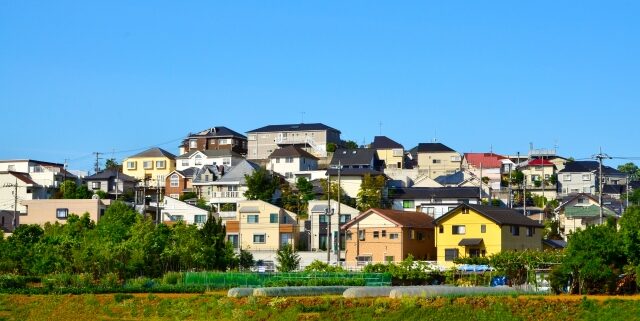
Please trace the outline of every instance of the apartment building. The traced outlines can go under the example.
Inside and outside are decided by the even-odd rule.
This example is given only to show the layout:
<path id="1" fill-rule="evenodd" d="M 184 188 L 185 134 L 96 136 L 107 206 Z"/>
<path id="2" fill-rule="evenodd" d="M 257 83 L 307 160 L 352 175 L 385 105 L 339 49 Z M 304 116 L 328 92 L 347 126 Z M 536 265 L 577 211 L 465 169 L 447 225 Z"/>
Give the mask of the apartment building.
<path id="1" fill-rule="evenodd" d="M 340 131 L 321 123 L 300 124 L 270 125 L 255 129 L 247 132 L 248 148 L 247 159 L 252 160 L 267 160 L 272 153 L 279 148 L 291 145 L 297 146 L 302 148 L 316 157 L 321 158 L 327 157 L 327 144 L 332 143 L 337 145 L 341 144 Z"/>

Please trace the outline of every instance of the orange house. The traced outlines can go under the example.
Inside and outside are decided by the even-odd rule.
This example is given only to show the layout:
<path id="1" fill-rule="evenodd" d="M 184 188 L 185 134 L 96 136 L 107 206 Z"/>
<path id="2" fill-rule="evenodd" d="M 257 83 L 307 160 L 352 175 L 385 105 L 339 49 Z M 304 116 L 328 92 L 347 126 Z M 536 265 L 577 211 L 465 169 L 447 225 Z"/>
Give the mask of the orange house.
<path id="1" fill-rule="evenodd" d="M 433 219 L 424 213 L 382 209 L 371 209 L 362 213 L 343 226 L 341 232 L 346 234 L 346 266 L 366 265 L 370 263 L 399 262 L 411 254 L 417 260 L 436 260 L 436 254 Z"/>

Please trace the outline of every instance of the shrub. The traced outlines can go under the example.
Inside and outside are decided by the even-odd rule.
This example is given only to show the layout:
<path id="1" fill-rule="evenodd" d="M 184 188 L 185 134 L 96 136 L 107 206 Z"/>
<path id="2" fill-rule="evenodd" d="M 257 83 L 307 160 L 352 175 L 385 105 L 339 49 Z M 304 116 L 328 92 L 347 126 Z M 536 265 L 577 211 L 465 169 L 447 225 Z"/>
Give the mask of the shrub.
<path id="1" fill-rule="evenodd" d="M 182 273 L 178 272 L 168 272 L 163 276 L 162 280 L 162 284 L 168 285 L 172 285 L 183 284 L 184 276 Z"/>
<path id="2" fill-rule="evenodd" d="M 340 266 L 334 266 L 324 262 L 318 260 L 314 260 L 312 263 L 305 267 L 304 271 L 307 272 L 344 272 L 345 270 Z"/>
<path id="3" fill-rule="evenodd" d="M 26 287 L 27 280 L 25 277 L 16 275 L 8 274 L 4 274 L 6 275 L 0 275 L 0 289 L 21 289 Z"/>
<path id="4" fill-rule="evenodd" d="M 139 278 L 131 279 L 127 280 L 126 285 L 126 287 L 147 289 L 152 288 L 156 285 L 156 281 L 150 278 L 146 277 L 137 277 Z"/>
<path id="5" fill-rule="evenodd" d="M 100 280 L 100 286 L 113 288 L 121 285 L 120 280 L 117 274 L 112 272 L 109 272 L 104 275 Z"/>
<path id="6" fill-rule="evenodd" d="M 115 302 L 120 303 L 121 303 L 126 300 L 133 299 L 133 295 L 129 294 L 120 293 L 116 293 L 114 296 L 114 298 Z"/>

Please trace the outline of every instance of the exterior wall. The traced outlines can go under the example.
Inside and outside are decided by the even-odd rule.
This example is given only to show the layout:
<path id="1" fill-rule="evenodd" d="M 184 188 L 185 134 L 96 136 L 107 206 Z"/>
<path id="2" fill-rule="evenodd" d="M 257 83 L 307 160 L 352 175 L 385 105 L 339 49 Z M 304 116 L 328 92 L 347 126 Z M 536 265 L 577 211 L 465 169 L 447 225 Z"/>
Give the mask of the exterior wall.
<path id="1" fill-rule="evenodd" d="M 297 227 L 296 218 L 288 212 L 278 207 L 262 201 L 243 201 L 238 204 L 238 218 L 240 226 L 239 236 L 241 248 L 251 251 L 277 251 L 280 247 L 281 234 L 291 233 L 292 238 L 289 244 L 296 247 L 299 231 Z M 265 243 L 254 243 L 254 235 L 265 234 Z M 246 207 L 257 207 L 258 211 L 249 213 L 239 212 Z M 248 215 L 258 215 L 258 223 L 248 223 Z M 278 214 L 279 219 L 277 223 L 270 223 L 270 213 Z"/>
<path id="2" fill-rule="evenodd" d="M 315 170 L 318 168 L 318 164 L 317 160 L 313 159 L 309 159 L 304 157 L 293 157 L 292 162 L 287 164 L 286 157 L 278 157 L 269 160 L 269 169 L 284 176 L 289 180 L 293 180 L 295 171 L 296 172 L 311 170 Z"/>
<path id="3" fill-rule="evenodd" d="M 432 153 L 418 153 L 418 166 L 422 173 L 424 173 L 427 177 L 434 178 L 444 175 L 451 174 L 461 169 L 461 155 L 456 152 L 434 152 Z M 434 163 L 434 161 L 438 162 L 440 163 Z"/>
<path id="4" fill-rule="evenodd" d="M 185 152 L 189 152 L 195 150 L 232 150 L 241 154 L 246 154 L 247 143 L 245 139 L 243 139 L 236 137 L 201 137 L 195 136 L 189 138 L 185 140 L 185 143 L 181 147 Z M 226 144 L 222 144 L 221 141 L 226 139 L 230 139 L 230 143 Z M 192 145 L 191 141 L 196 141 L 196 146 Z"/>
<path id="5" fill-rule="evenodd" d="M 47 200 L 38 200 L 24 201 L 23 204 L 27 207 L 27 211 L 26 215 L 21 215 L 20 220 L 20 224 L 37 224 L 41 225 L 48 222 L 53 223 L 57 222 L 64 224 L 67 219 L 60 219 L 56 217 L 56 209 L 68 209 L 68 215 L 75 214 L 81 216 L 85 213 L 89 213 L 90 220 L 97 222 L 104 211 L 110 203 L 110 200 L 85 199 L 49 199 Z"/>
<path id="6" fill-rule="evenodd" d="M 536 187 L 533 185 L 534 180 L 534 176 L 538 177 L 541 182 L 543 176 L 545 181 L 548 184 L 551 177 L 555 172 L 555 168 L 552 166 L 529 166 L 521 169 L 522 173 L 525 175 L 527 187 Z"/>
<path id="7" fill-rule="evenodd" d="M 146 176 L 151 178 L 146 182 L 150 188 L 155 188 L 156 186 L 165 187 L 165 179 L 167 175 L 176 169 L 176 160 L 165 157 L 149 157 L 147 158 L 128 158 L 123 161 L 123 173 L 137 179 L 144 180 Z M 156 161 L 165 161 L 165 168 L 156 168 Z M 144 165 L 145 161 L 152 161 L 152 167 L 145 170 Z M 135 162 L 136 166 L 135 168 L 129 168 L 129 162 Z"/>
<path id="8" fill-rule="evenodd" d="M 196 167 L 200 168 L 205 165 L 210 165 L 217 164 L 215 165 L 235 166 L 243 159 L 239 157 L 234 157 L 230 155 L 222 157 L 208 157 L 204 154 L 195 154 L 188 158 L 177 158 L 176 169 L 181 171 L 191 167 Z M 200 155 L 201 157 L 200 162 L 196 165 L 196 155 Z"/>
<path id="9" fill-rule="evenodd" d="M 521 251 L 526 249 L 537 250 L 542 250 L 542 240 L 543 228 L 533 228 L 533 236 L 527 236 L 527 227 L 522 226 L 518 227 L 519 229 L 519 235 L 514 236 L 511 231 L 512 226 L 506 225 L 501 227 L 502 243 L 502 250 L 514 250 Z"/>
<path id="10" fill-rule="evenodd" d="M 208 215 L 208 211 L 185 203 L 170 197 L 165 197 L 163 200 L 163 207 L 161 213 L 163 222 L 169 221 L 173 222 L 178 221 L 179 216 L 187 224 L 196 224 L 200 227 L 206 222 Z"/>
<path id="11" fill-rule="evenodd" d="M 432 203 L 430 199 L 420 199 L 410 200 L 394 199 L 392 203 L 392 209 L 397 210 L 402 210 L 410 212 L 414 212 L 416 211 L 425 213 L 434 218 L 438 218 L 466 201 L 469 204 L 478 204 L 480 203 L 477 198 L 467 199 L 452 199 L 441 199 L 441 203 Z M 409 206 L 406 201 L 413 201 L 413 206 Z"/>
<path id="12" fill-rule="evenodd" d="M 362 180 L 362 176 L 341 176 L 341 181 L 340 185 L 344 191 L 349 197 L 356 198 L 361 186 Z M 331 179 L 332 182 L 337 182 L 337 176 L 332 176 Z"/>
<path id="13" fill-rule="evenodd" d="M 292 144 L 305 145 L 306 136 L 312 139 L 318 149 L 310 148 L 304 148 L 305 150 L 318 157 L 326 157 L 326 147 L 327 143 L 332 142 L 338 144 L 340 141 L 340 136 L 337 132 L 325 130 L 320 130 L 316 131 L 301 131 L 269 132 L 260 132 L 248 133 L 248 146 L 247 159 L 252 160 L 268 159 L 271 153 L 278 148 L 279 144 L 276 142 L 281 141 L 280 145 L 290 145 Z"/>
<path id="14" fill-rule="evenodd" d="M 14 193 L 15 189 L 14 187 L 2 187 L 5 186 L 13 186 L 16 182 L 16 177 L 8 173 L 2 173 L 0 176 L 0 200 L 3 200 L 0 204 L 0 210 L 5 210 L 14 211 L 15 199 Z M 21 213 L 26 213 L 26 207 L 19 201 L 24 200 L 43 199 L 48 198 L 44 189 L 36 187 L 25 186 L 25 183 L 18 179 L 17 182 L 18 187 L 17 190 L 17 199 L 18 197 L 17 210 Z"/>
<path id="15" fill-rule="evenodd" d="M 385 168 L 400 169 L 404 167 L 403 163 L 404 159 L 404 150 L 397 148 L 399 149 L 380 149 L 376 150 L 377 155 L 379 160 L 384 161 L 385 165 Z"/>
<path id="16" fill-rule="evenodd" d="M 184 192 L 184 190 L 191 187 L 191 183 L 189 178 L 180 175 L 175 173 L 167 176 L 165 180 L 165 195 L 174 198 L 179 198 Z M 171 186 L 171 177 L 175 175 L 178 177 L 178 186 Z"/>
<path id="17" fill-rule="evenodd" d="M 324 211 L 320 212 L 313 212 L 312 209 L 317 205 L 327 205 L 327 200 L 314 200 L 309 202 L 308 206 L 309 210 L 309 217 L 311 229 L 310 232 L 310 240 L 309 249 L 313 251 L 314 250 L 320 251 L 320 236 L 327 234 L 327 223 L 320 223 L 320 216 L 325 215 Z M 334 215 L 331 216 L 331 226 L 332 234 L 331 239 L 327 241 L 330 244 L 334 244 L 335 240 L 333 240 L 334 234 L 333 232 L 339 230 L 340 222 L 340 218 L 338 214 L 338 202 L 331 201 L 330 206 L 334 211 Z M 345 216 L 343 220 L 345 223 L 359 215 L 361 213 L 356 209 L 348 206 L 344 204 L 340 204 L 340 215 Z"/>
<path id="18" fill-rule="evenodd" d="M 586 173 L 578 172 L 571 172 L 567 173 L 558 173 L 558 190 L 562 195 L 566 195 L 572 193 L 586 193 L 595 194 L 598 188 L 596 182 L 597 175 L 593 173 L 585 172 Z"/>

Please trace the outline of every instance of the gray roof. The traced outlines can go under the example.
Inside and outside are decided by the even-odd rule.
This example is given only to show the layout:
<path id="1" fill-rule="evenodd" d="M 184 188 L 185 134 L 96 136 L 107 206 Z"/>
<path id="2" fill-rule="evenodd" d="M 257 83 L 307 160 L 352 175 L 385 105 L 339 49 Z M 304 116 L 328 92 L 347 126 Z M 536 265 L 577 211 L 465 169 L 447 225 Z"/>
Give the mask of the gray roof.
<path id="1" fill-rule="evenodd" d="M 189 138 L 194 137 L 237 137 L 241 138 L 246 139 L 246 136 L 228 128 L 223 126 L 216 126 L 204 130 L 194 134 L 191 134 L 188 136 Z"/>
<path id="2" fill-rule="evenodd" d="M 566 248 L 567 244 L 567 242 L 563 240 L 558 240 L 544 239 L 542 242 L 547 245 L 555 249 L 561 249 Z"/>
<path id="3" fill-rule="evenodd" d="M 374 169 L 368 168 L 345 168 L 340 171 L 340 175 L 343 176 L 364 176 L 368 174 L 374 176 L 380 175 L 384 175 L 385 174 L 381 172 Z M 326 175 L 334 176 L 338 176 L 339 172 L 338 169 L 329 169 L 326 171 Z"/>
<path id="4" fill-rule="evenodd" d="M 574 172 L 579 173 L 590 172 L 594 172 L 599 170 L 599 163 L 596 161 L 572 161 L 566 163 L 564 168 L 558 172 L 561 173 L 569 173 Z M 626 175 L 622 172 L 609 166 L 603 165 L 602 169 L 604 174 L 609 175 L 619 175 L 623 176 Z"/>
<path id="5" fill-rule="evenodd" d="M 323 205 L 317 205 L 313 206 L 313 208 L 309 211 L 312 212 L 325 212 L 328 207 L 329 206 L 325 204 Z"/>
<path id="6" fill-rule="evenodd" d="M 373 141 L 370 146 L 370 148 L 377 149 L 403 149 L 403 146 L 395 141 L 385 136 L 375 136 Z"/>
<path id="7" fill-rule="evenodd" d="M 447 146 L 441 143 L 420 143 L 417 147 L 417 152 L 419 153 L 432 152 L 454 152 L 456 151 Z"/>
<path id="8" fill-rule="evenodd" d="M 337 166 L 340 162 L 342 166 L 363 165 L 369 165 L 373 163 L 375 164 L 376 157 L 377 155 L 375 150 L 370 148 L 366 148 L 346 149 L 341 148 L 336 150 L 331 161 L 331 165 Z"/>
<path id="9" fill-rule="evenodd" d="M 238 182 L 242 185 L 245 184 L 245 175 L 250 175 L 256 170 L 261 167 L 259 165 L 252 162 L 246 160 L 242 160 L 241 162 L 234 166 L 230 168 L 228 172 L 215 182 L 219 183 L 234 182 Z"/>
<path id="10" fill-rule="evenodd" d="M 457 171 L 457 172 L 447 175 L 443 175 L 436 178 L 434 180 L 439 183 L 443 185 L 457 185 L 465 181 L 465 176 L 463 172 L 461 171 Z"/>
<path id="11" fill-rule="evenodd" d="M 269 158 L 282 157 L 303 157 L 309 159 L 318 159 L 318 158 L 298 146 L 289 145 L 285 147 L 277 149 L 269 156 Z"/>
<path id="12" fill-rule="evenodd" d="M 340 131 L 336 129 L 321 123 L 302 123 L 298 124 L 292 124 L 274 125 L 270 125 L 249 131 L 246 133 L 267 132 L 280 132 L 303 131 L 314 131 L 331 130 L 336 131 L 340 134 Z"/>
<path id="13" fill-rule="evenodd" d="M 475 187 L 413 187 L 409 188 L 397 188 L 389 189 L 389 199 L 420 199 L 443 198 L 479 198 L 479 189 Z"/>
<path id="14" fill-rule="evenodd" d="M 179 156 L 177 159 L 185 159 L 189 158 L 195 154 L 195 153 L 200 152 L 204 154 L 205 156 L 210 157 L 223 157 L 227 156 L 232 157 L 238 157 L 238 158 L 242 157 L 240 154 L 234 151 L 225 149 L 220 149 L 216 150 L 204 150 L 202 151 L 198 150 L 194 150 Z"/>
<path id="15" fill-rule="evenodd" d="M 543 227 L 541 224 L 531 219 L 512 209 L 484 205 L 466 204 L 462 204 L 442 216 L 441 216 L 435 220 L 438 224 L 447 218 L 461 208 L 470 208 L 496 223 L 500 225 L 516 225 L 520 226 Z"/>
<path id="16" fill-rule="evenodd" d="M 105 170 L 90 176 L 84 177 L 83 180 L 88 181 L 98 181 L 109 180 L 116 177 L 120 180 L 125 181 L 129 181 L 133 182 L 137 181 L 137 179 L 128 175 L 119 172 L 118 170 L 114 169 L 105 169 Z"/>
<path id="17" fill-rule="evenodd" d="M 149 149 L 135 155 L 128 157 L 131 158 L 135 158 L 156 157 L 165 157 L 170 158 L 175 160 L 176 156 L 169 152 L 163 149 L 156 147 L 154 147 Z"/>
<path id="18" fill-rule="evenodd" d="M 481 238 L 464 238 L 457 244 L 460 246 L 476 246 L 481 244 L 482 242 L 483 244 L 483 239 Z"/>

